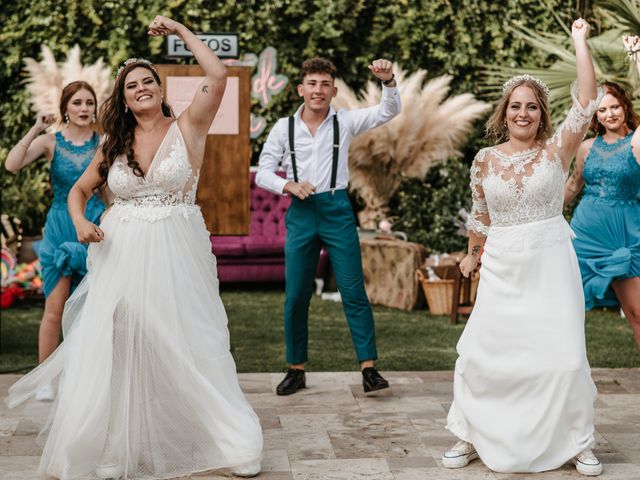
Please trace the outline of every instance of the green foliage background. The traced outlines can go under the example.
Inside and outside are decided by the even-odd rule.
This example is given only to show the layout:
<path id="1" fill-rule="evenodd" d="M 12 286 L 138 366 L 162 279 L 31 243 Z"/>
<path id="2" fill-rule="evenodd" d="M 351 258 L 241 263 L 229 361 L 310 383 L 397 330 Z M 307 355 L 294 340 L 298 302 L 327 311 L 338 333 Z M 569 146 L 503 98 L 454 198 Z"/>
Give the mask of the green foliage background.
<path id="1" fill-rule="evenodd" d="M 447 73 L 453 76 L 453 93 L 475 92 L 481 68 L 492 63 L 514 66 L 543 62 L 544 58 L 508 29 L 515 21 L 538 31 L 562 32 L 550 11 L 554 11 L 567 25 L 578 14 L 584 14 L 589 2 L 560 0 L 378 0 L 223 0 L 219 1 L 193 0 L 16 0 L 3 4 L 0 50 L 3 54 L 0 76 L 0 164 L 4 163 L 10 147 L 25 134 L 33 120 L 22 81 L 23 58 L 39 58 L 41 44 L 47 44 L 60 60 L 75 43 L 81 45 L 83 62 L 93 62 L 101 57 L 115 69 L 128 56 L 144 56 L 157 63 L 166 63 L 164 39 L 147 37 L 146 27 L 157 13 L 169 16 L 200 32 L 234 31 L 239 33 L 240 53 L 259 53 L 267 46 L 277 47 L 279 70 L 291 79 L 290 85 L 266 111 L 254 105 L 254 113 L 265 116 L 271 126 L 278 117 L 290 114 L 299 102 L 294 89 L 299 65 L 306 56 L 321 55 L 333 59 L 342 78 L 353 88 L 360 89 L 369 77 L 367 66 L 372 59 L 382 57 L 400 62 L 405 69 L 426 68 L 430 77 Z M 446 168 L 457 172 L 434 181 L 405 182 L 394 204 L 394 213 L 411 238 L 437 250 L 459 249 L 460 239 L 451 234 L 451 212 L 457 212 L 467 183 L 466 167 L 482 141 L 482 124 L 470 138 L 463 159 L 450 161 Z M 47 167 L 42 160 L 13 177 L 2 168 L 2 211 L 21 217 L 28 230 L 37 231 L 42 227 L 50 196 Z M 268 131 L 269 127 L 254 143 L 254 162 Z"/>

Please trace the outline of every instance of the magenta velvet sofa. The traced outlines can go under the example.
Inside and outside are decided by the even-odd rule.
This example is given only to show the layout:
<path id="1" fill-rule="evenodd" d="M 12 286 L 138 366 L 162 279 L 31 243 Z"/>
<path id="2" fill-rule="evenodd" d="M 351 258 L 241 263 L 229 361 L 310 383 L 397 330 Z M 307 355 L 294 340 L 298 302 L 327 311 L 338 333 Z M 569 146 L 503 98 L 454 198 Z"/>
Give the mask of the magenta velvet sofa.
<path id="1" fill-rule="evenodd" d="M 217 258 L 218 277 L 221 283 L 230 282 L 284 282 L 285 278 L 284 259 L 284 249 L 286 234 L 286 230 L 284 217 L 290 203 L 290 198 L 286 196 L 276 195 L 257 186 L 255 182 L 256 172 L 252 171 L 250 175 L 250 207 L 251 215 L 249 235 L 245 236 L 210 236 L 213 252 Z M 323 249 L 320 256 L 316 273 L 316 278 L 324 278 L 327 272 L 328 264 L 328 253 Z M 285 175 L 280 171 L 281 176 Z"/>

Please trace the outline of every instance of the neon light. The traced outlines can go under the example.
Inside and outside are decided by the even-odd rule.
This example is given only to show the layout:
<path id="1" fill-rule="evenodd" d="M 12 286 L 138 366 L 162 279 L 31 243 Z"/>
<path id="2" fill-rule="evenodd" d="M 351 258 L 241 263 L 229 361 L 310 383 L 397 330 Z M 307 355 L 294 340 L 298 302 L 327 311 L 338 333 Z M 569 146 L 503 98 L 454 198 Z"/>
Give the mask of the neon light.
<path id="1" fill-rule="evenodd" d="M 267 47 L 259 56 L 256 75 L 252 76 L 252 97 L 259 100 L 263 108 L 268 106 L 271 102 L 273 96 L 281 92 L 288 83 L 288 77 L 276 73 L 277 65 L 277 50 L 273 47 Z"/>
<path id="2" fill-rule="evenodd" d="M 255 139 L 259 137 L 262 133 L 266 127 L 267 122 L 265 118 L 261 116 L 257 116 L 252 113 L 251 115 L 250 136 L 251 139 Z"/>

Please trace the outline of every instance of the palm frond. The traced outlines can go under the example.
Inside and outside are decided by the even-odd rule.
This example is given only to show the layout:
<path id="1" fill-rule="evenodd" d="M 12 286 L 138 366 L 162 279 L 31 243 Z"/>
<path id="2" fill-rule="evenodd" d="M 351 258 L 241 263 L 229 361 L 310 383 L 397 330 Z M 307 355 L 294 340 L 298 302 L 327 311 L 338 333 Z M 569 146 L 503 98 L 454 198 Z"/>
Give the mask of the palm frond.
<path id="1" fill-rule="evenodd" d="M 623 30 L 623 34 L 636 35 L 640 33 L 640 0 L 600 0 L 599 5 L 605 9 L 607 13 L 614 17 L 614 23 L 619 26 Z"/>
<path id="2" fill-rule="evenodd" d="M 503 83 L 513 76 L 528 73 L 540 78 L 550 89 L 550 104 L 552 120 L 556 125 L 562 121 L 572 102 L 570 91 L 572 82 L 576 79 L 576 62 L 570 39 L 559 35 L 538 32 L 519 26 L 513 26 L 514 33 L 531 45 L 545 52 L 556 60 L 548 67 L 530 66 L 515 68 L 496 65 L 487 66 L 481 74 L 479 92 L 489 98 L 496 98 L 501 95 Z M 594 64 L 596 75 L 599 81 L 613 81 L 631 90 L 635 80 L 630 75 L 630 68 L 622 41 L 623 32 L 619 29 L 612 29 L 588 40 Z"/>

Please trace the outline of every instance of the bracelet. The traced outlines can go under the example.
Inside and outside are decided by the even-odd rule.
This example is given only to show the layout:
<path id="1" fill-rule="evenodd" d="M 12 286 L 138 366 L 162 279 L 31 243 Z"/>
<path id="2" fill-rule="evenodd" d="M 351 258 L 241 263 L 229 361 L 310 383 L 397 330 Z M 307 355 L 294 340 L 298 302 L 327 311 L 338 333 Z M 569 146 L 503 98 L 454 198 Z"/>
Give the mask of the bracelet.
<path id="1" fill-rule="evenodd" d="M 28 150 L 29 146 L 27 145 L 22 144 L 20 140 L 17 144 L 18 145 L 22 147 L 23 148 Z"/>
<path id="2" fill-rule="evenodd" d="M 390 79 L 383 81 L 382 80 L 382 84 L 386 86 L 392 82 L 395 78 L 395 74 L 393 73 L 392 72 L 392 77 Z"/>

